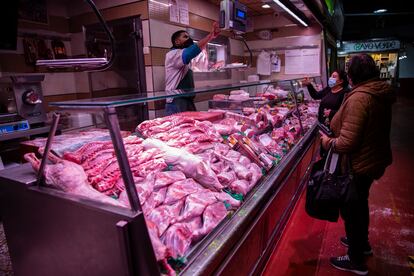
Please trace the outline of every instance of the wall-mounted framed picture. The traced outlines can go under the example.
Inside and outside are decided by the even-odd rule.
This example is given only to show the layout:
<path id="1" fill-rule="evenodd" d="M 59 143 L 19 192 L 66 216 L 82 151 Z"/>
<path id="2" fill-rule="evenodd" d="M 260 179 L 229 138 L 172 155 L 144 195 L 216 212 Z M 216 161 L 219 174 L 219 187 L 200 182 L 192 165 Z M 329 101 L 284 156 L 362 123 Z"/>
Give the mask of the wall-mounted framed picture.
<path id="1" fill-rule="evenodd" d="M 48 23 L 47 0 L 19 0 L 19 20 L 36 23 L 44 24 L 48 24 Z"/>

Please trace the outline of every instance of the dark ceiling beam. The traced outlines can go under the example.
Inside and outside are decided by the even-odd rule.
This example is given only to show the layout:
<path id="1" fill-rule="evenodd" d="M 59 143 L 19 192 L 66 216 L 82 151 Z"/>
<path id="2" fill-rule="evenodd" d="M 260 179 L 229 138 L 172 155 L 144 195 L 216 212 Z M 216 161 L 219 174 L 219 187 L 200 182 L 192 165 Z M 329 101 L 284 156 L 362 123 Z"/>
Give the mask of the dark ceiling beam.
<path id="1" fill-rule="evenodd" d="M 318 23 L 331 34 L 337 39 L 340 40 L 342 34 L 338 32 L 333 23 L 332 20 L 326 17 L 319 8 L 318 4 L 316 3 L 320 0 L 303 0 L 303 2 L 306 6 L 311 12 Z M 327 9 L 326 5 L 324 1 L 319 2 L 323 4 L 322 5 L 327 11 Z"/>

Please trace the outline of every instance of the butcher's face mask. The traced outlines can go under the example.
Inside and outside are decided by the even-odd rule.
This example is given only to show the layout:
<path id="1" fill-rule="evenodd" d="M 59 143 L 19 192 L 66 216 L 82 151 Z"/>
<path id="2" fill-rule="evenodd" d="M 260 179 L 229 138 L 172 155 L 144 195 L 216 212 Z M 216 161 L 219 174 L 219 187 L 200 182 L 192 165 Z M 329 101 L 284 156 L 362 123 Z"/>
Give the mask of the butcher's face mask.
<path id="1" fill-rule="evenodd" d="M 188 33 L 184 32 L 185 33 L 181 33 L 181 34 L 177 39 L 175 44 L 176 44 L 175 48 L 182 49 L 188 48 L 189 47 L 194 44 L 193 40 L 192 39 L 189 35 Z"/>

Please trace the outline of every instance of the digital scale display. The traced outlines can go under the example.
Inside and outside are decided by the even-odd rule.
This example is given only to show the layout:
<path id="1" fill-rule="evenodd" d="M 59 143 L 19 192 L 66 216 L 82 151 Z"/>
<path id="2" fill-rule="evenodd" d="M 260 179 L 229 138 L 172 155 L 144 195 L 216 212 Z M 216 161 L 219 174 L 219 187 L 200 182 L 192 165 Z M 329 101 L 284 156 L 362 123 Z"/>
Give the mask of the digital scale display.
<path id="1" fill-rule="evenodd" d="M 28 121 L 19 121 L 17 122 L 8 123 L 4 124 L 0 124 L 0 135 L 5 134 L 12 133 L 17 131 L 21 131 L 30 129 L 30 125 L 29 125 Z"/>
<path id="2" fill-rule="evenodd" d="M 242 10 L 238 9 L 236 9 L 236 17 L 240 19 L 245 20 L 247 19 L 246 12 Z"/>

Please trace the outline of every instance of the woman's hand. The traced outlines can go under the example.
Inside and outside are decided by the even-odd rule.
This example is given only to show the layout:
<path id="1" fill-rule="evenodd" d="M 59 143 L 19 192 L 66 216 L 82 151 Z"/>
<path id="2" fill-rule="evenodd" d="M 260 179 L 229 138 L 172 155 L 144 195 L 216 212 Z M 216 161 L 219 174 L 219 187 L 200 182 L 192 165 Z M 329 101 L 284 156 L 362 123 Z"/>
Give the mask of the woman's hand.
<path id="1" fill-rule="evenodd" d="M 332 109 L 324 109 L 324 117 L 327 118 L 330 116 L 331 110 Z"/>
<path id="2" fill-rule="evenodd" d="M 331 138 L 330 138 L 324 134 L 321 133 L 320 136 L 321 134 L 321 144 L 324 149 L 327 150 L 329 149 L 331 141 Z"/>
<path id="3" fill-rule="evenodd" d="M 311 82 L 309 78 L 310 77 L 305 77 L 302 81 L 302 85 L 305 86 L 306 86 L 310 84 L 311 84 Z"/>

